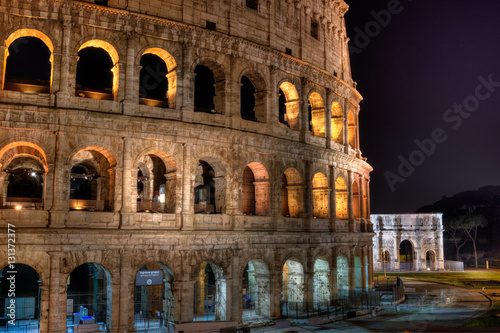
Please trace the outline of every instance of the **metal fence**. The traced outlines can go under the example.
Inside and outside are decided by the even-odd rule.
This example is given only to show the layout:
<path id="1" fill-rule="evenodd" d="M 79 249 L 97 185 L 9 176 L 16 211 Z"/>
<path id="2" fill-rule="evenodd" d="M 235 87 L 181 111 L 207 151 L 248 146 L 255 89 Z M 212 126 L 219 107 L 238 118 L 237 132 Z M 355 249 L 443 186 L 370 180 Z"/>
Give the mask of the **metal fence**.
<path id="1" fill-rule="evenodd" d="M 370 310 L 374 307 L 380 305 L 380 293 L 375 290 L 373 291 L 365 292 L 347 293 L 344 295 L 338 295 L 337 299 L 324 302 L 281 302 L 280 305 L 281 318 L 296 319 L 314 317 L 333 318 L 341 316 L 344 317 L 350 317 L 357 311 Z"/>

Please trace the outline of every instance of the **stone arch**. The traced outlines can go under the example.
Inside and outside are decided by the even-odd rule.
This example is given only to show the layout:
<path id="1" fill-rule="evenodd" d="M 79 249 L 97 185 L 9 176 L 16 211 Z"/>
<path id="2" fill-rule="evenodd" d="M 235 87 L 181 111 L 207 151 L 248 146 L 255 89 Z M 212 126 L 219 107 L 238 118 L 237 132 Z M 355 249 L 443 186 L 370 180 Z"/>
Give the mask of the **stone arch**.
<path id="1" fill-rule="evenodd" d="M 341 105 L 337 102 L 333 102 L 331 108 L 331 122 L 332 134 L 332 138 L 336 143 L 343 144 L 344 138 L 343 139 L 344 123 L 344 116 L 343 111 Z"/>
<path id="2" fill-rule="evenodd" d="M 177 176 L 177 166 L 173 157 L 165 152 L 154 149 L 146 149 L 137 157 L 134 163 L 134 169 L 138 170 L 136 175 L 137 179 L 137 211 L 175 213 L 176 209 L 176 203 L 177 199 L 176 195 L 178 187 Z"/>
<path id="3" fill-rule="evenodd" d="M 313 280 L 313 303 L 314 309 L 319 310 L 322 308 L 326 308 L 329 306 L 330 296 L 330 287 L 331 283 L 330 278 L 330 266 L 328 261 L 326 257 L 320 256 L 315 260 L 313 271 L 314 271 Z"/>
<path id="4" fill-rule="evenodd" d="M 315 173 L 312 181 L 313 201 L 313 218 L 325 219 L 329 217 L 329 191 L 328 180 L 325 174 L 321 172 Z"/>
<path id="5" fill-rule="evenodd" d="M 72 158 L 69 164 L 71 166 L 70 189 L 70 199 L 69 203 L 70 209 L 82 210 L 113 210 L 115 185 L 115 175 L 116 159 L 107 149 L 97 146 L 86 146 L 88 147 L 78 149 Z"/>
<path id="6" fill-rule="evenodd" d="M 243 281 L 243 308 L 242 315 L 243 321 L 252 321 L 252 319 L 262 317 L 270 317 L 270 273 L 269 266 L 263 261 L 259 259 L 253 259 L 247 262 L 242 275 Z"/>
<path id="7" fill-rule="evenodd" d="M 144 94 L 142 90 L 147 89 L 148 84 L 143 85 L 143 78 L 144 80 L 143 71 L 145 76 L 152 76 L 153 85 L 157 85 L 163 83 L 165 80 L 165 85 L 163 93 L 163 98 L 167 100 L 165 106 L 175 110 L 176 105 L 177 85 L 178 78 L 177 77 L 177 64 L 175 58 L 168 52 L 163 49 L 155 47 L 147 48 L 140 53 L 140 57 L 135 62 L 140 65 L 144 56 L 149 55 L 158 57 L 166 65 L 166 72 L 161 72 L 161 68 L 153 68 L 149 69 L 141 67 L 139 91 Z M 141 103 L 152 106 L 162 106 L 162 104 L 158 104 L 159 98 L 153 98 L 153 101 L 144 100 L 148 97 L 144 97 Z"/>
<path id="8" fill-rule="evenodd" d="M 243 119 L 261 122 L 266 122 L 267 116 L 267 103 L 266 99 L 267 93 L 267 87 L 268 85 L 265 79 L 257 70 L 251 69 L 246 69 L 241 74 L 238 81 L 241 85 L 240 90 L 240 112 Z M 247 82 L 244 82 L 246 78 Z"/>
<path id="9" fill-rule="evenodd" d="M 86 49 L 91 48 L 99 49 L 103 50 L 109 57 L 111 61 L 111 66 L 110 70 L 112 74 L 111 91 L 111 99 L 116 101 L 117 100 L 119 85 L 119 56 L 114 46 L 106 41 L 98 39 L 92 39 L 85 42 L 80 45 L 77 51 L 78 54 Z M 93 89 L 88 89 L 92 87 L 81 87 L 81 89 L 77 88 L 76 92 L 77 96 L 82 96 L 91 98 L 96 99 L 108 99 L 105 91 L 102 95 L 99 91 Z M 77 62 L 76 78 L 77 82 L 79 80 L 78 71 L 78 64 Z M 82 60 L 81 58 L 77 61 L 79 62 Z"/>
<path id="10" fill-rule="evenodd" d="M 44 151 L 40 146 L 34 143 L 25 141 L 15 141 L 7 144 L 0 149 L 0 166 L 3 170 L 0 173 L 0 208 L 13 208 L 20 209 L 24 208 L 31 209 L 43 209 L 45 197 L 46 176 L 48 169 L 47 159 Z"/>
<path id="11" fill-rule="evenodd" d="M 356 149 L 357 147 L 356 142 L 357 128 L 356 119 L 354 114 L 353 111 L 349 111 L 348 114 L 348 142 L 352 149 Z"/>
<path id="12" fill-rule="evenodd" d="M 202 58 L 195 62 L 192 68 L 192 72 L 196 74 L 194 80 L 194 111 L 200 112 L 224 114 L 226 113 L 225 106 L 226 92 L 226 75 L 225 70 L 219 63 L 207 58 Z"/>
<path id="13" fill-rule="evenodd" d="M 268 216 L 270 211 L 270 187 L 269 174 L 265 166 L 258 162 L 250 162 L 245 168 L 243 172 L 242 191 L 242 211 L 244 215 L 249 215 Z"/>
<path id="14" fill-rule="evenodd" d="M 289 257 L 283 265 L 282 300 L 283 298 L 282 310 L 282 314 L 288 317 L 296 315 L 303 310 L 304 292 L 304 283 L 305 279 L 303 266 L 300 260 L 295 257 Z"/>
<path id="15" fill-rule="evenodd" d="M 338 219 L 342 219 L 344 220 L 348 219 L 348 211 L 347 207 L 348 199 L 348 192 L 347 185 L 343 177 L 338 177 L 335 183 L 336 197 L 336 215 Z"/>
<path id="16" fill-rule="evenodd" d="M 175 303 L 173 291 L 174 274 L 168 266 L 160 262 L 150 262 L 145 264 L 138 269 L 136 275 L 134 289 L 134 327 L 137 332 L 144 328 L 154 329 L 159 328 L 166 327 L 168 323 L 174 321 L 174 311 Z M 152 276 L 152 283 L 148 283 L 148 275 Z"/>
<path id="17" fill-rule="evenodd" d="M 69 275 L 67 281 L 66 296 L 67 294 L 67 308 L 71 308 L 73 313 L 79 313 L 76 318 L 72 318 L 76 323 L 80 322 L 81 317 L 85 317 L 90 316 L 95 318 L 97 322 L 102 322 L 106 324 L 107 332 L 109 332 L 111 325 L 112 299 L 112 278 L 110 273 L 103 265 L 93 262 L 87 262 L 73 269 Z M 67 325 L 73 325 L 73 322 L 67 322 Z"/>
<path id="18" fill-rule="evenodd" d="M 225 166 L 219 159 L 209 156 L 205 156 L 195 160 L 193 173 L 194 177 L 194 209 L 195 213 L 226 213 L 227 197 L 227 177 L 230 177 L 226 173 L 227 168 Z"/>
<path id="19" fill-rule="evenodd" d="M 32 92 L 50 93 L 52 89 L 54 53 L 54 47 L 51 39 L 44 33 L 36 29 L 22 28 L 11 33 L 5 40 L 5 51 L 3 71 L 2 89 Z M 21 38 L 26 38 L 20 43 L 25 44 L 29 44 L 29 38 L 35 38 L 41 41 L 47 48 L 49 52 L 48 61 L 49 70 L 46 77 L 44 76 L 41 81 L 36 81 L 32 80 L 27 84 L 12 82 L 7 82 L 8 61 L 11 54 L 10 49 L 13 43 L 14 43 Z M 19 45 L 16 45 L 16 50 L 11 50 L 21 52 Z M 24 65 L 32 66 L 36 64 L 30 62 Z M 39 51 L 37 55 L 40 56 Z"/>
<path id="20" fill-rule="evenodd" d="M 337 271 L 337 294 L 339 298 L 348 296 L 349 290 L 349 257 L 343 253 L 339 253 L 337 257 L 337 261 L 336 265 Z"/>
<path id="21" fill-rule="evenodd" d="M 416 259 L 415 252 L 415 247 L 414 242 L 410 239 L 403 239 L 400 243 L 398 247 L 399 251 L 399 255 L 398 259 L 400 263 L 400 269 L 403 270 L 410 270 L 414 269 L 414 266 L 416 262 L 415 259 Z"/>
<path id="22" fill-rule="evenodd" d="M 38 329 L 33 330 L 33 326 L 39 329 L 41 317 L 41 287 L 42 283 L 39 272 L 31 266 L 26 264 L 17 262 L 13 268 L 6 266 L 0 269 L 0 304 L 2 304 L 2 315 L 6 321 L 14 320 L 14 327 L 5 322 L 5 326 L 11 326 L 13 332 L 22 332 L 26 331 L 31 332 L 39 332 Z M 9 309 L 11 299 L 15 299 L 14 308 Z M 13 298 L 11 290 L 15 290 L 15 296 Z"/>
<path id="23" fill-rule="evenodd" d="M 283 81 L 279 86 L 279 121 L 287 126 L 291 129 L 296 130 L 300 130 L 300 107 L 299 96 L 297 90 L 294 85 L 288 81 Z"/>
<path id="24" fill-rule="evenodd" d="M 199 321 L 222 320 L 226 320 L 226 279 L 224 271 L 222 267 L 210 261 L 205 260 L 201 262 L 195 276 L 194 306 L 194 320 Z"/>
<path id="25" fill-rule="evenodd" d="M 303 184 L 302 177 L 299 171 L 295 168 L 289 166 L 284 172 L 282 176 L 282 215 L 289 217 L 301 217 L 303 213 Z"/>
<path id="26" fill-rule="evenodd" d="M 313 92 L 309 95 L 308 102 L 309 126 L 309 130 L 313 136 L 321 137 L 325 137 L 326 130 L 325 117 L 325 108 L 323 99 L 321 95 L 317 92 Z"/>
<path id="27" fill-rule="evenodd" d="M 436 253 L 434 250 L 430 249 L 425 252 L 425 265 L 427 270 L 431 270 L 433 271 L 437 270 L 438 266 Z"/>

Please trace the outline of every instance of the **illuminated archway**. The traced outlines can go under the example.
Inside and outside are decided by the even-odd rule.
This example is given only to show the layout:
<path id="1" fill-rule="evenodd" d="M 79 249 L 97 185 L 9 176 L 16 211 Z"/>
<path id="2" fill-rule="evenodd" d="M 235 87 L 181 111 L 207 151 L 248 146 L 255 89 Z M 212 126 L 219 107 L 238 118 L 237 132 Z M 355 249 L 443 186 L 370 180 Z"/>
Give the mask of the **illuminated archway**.
<path id="1" fill-rule="evenodd" d="M 314 266 L 313 289 L 314 309 L 319 310 L 322 308 L 326 308 L 329 306 L 330 296 L 330 269 L 328 261 L 324 258 L 318 258 L 315 262 Z"/>
<path id="2" fill-rule="evenodd" d="M 243 281 L 242 285 L 243 289 L 243 306 L 242 315 L 243 321 L 252 321 L 253 318 L 268 317 L 270 316 L 270 273 L 267 265 L 262 260 L 252 260 L 248 262 L 243 273 Z"/>
<path id="3" fill-rule="evenodd" d="M 309 112 L 310 130 L 312 135 L 320 137 L 325 137 L 325 109 L 323 100 L 320 94 L 314 91 L 309 97 L 308 102 Z"/>
<path id="4" fill-rule="evenodd" d="M 141 98 L 141 103 L 152 106 L 160 106 L 174 109 L 176 105 L 177 79 L 177 65 L 175 60 L 171 54 L 164 50 L 159 48 L 148 48 L 142 53 L 140 61 L 141 68 L 140 77 L 139 90 Z"/>
<path id="5" fill-rule="evenodd" d="M 337 258 L 337 293 L 339 298 L 348 296 L 349 290 L 349 267 L 347 258 L 343 255 L 339 255 Z"/>
<path id="6" fill-rule="evenodd" d="M 300 129 L 299 122 L 300 124 L 299 114 L 300 116 L 300 110 L 299 99 L 297 91 L 295 87 L 292 83 L 288 82 L 284 82 L 280 85 L 279 90 L 280 95 L 279 102 L 279 118 L 280 122 L 286 125 L 291 129 L 296 130 Z"/>
<path id="7" fill-rule="evenodd" d="M 413 268 L 415 256 L 415 252 L 413 244 L 409 240 L 405 239 L 400 243 L 399 248 L 399 253 L 400 269 L 403 270 L 412 270 Z"/>
<path id="8" fill-rule="evenodd" d="M 344 118 L 342 109 L 339 103 L 335 102 L 333 104 L 332 102 L 331 113 L 331 121 L 332 135 L 332 139 L 337 143 L 342 144 L 344 140 L 343 138 Z"/>
<path id="9" fill-rule="evenodd" d="M 199 270 L 196 276 L 194 295 L 194 321 L 226 320 L 226 279 L 223 269 L 218 265 L 204 261 L 200 266 Z"/>
<path id="10" fill-rule="evenodd" d="M 313 178 L 312 184 L 313 190 L 313 217 L 320 219 L 325 219 L 329 217 L 329 194 L 328 181 L 326 177 L 323 173 L 316 173 Z"/>
<path id="11" fill-rule="evenodd" d="M 283 267 L 282 294 L 283 303 L 281 311 L 283 316 L 288 317 L 297 316 L 299 312 L 303 310 L 304 284 L 304 273 L 303 266 L 297 258 L 289 258 L 285 263 Z"/>
<path id="12" fill-rule="evenodd" d="M 302 178 L 298 170 L 294 168 L 287 168 L 282 177 L 282 215 L 288 217 L 301 217 L 303 212 L 303 185 Z"/>
<path id="13" fill-rule="evenodd" d="M 347 202 L 348 204 L 348 193 L 347 186 L 345 181 L 342 177 L 338 177 L 335 183 L 336 197 L 336 215 L 338 219 L 341 219 L 346 220 L 348 217 Z"/>
<path id="14" fill-rule="evenodd" d="M 269 175 L 265 166 L 258 162 L 252 162 L 244 169 L 243 176 L 242 192 L 243 208 L 243 215 L 252 215 L 265 216 L 269 215 L 270 205 L 270 188 Z"/>
<path id="15" fill-rule="evenodd" d="M 353 199 L 353 214 L 354 219 L 359 220 L 361 216 L 362 216 L 360 212 L 361 210 L 361 204 L 360 199 L 361 201 L 358 183 L 359 182 L 355 181 L 354 180 L 352 188 L 353 194 L 352 193 Z"/>
<path id="16" fill-rule="evenodd" d="M 78 53 L 80 57 L 78 63 L 76 76 L 77 84 L 76 95 L 95 99 L 107 99 L 116 100 L 119 86 L 119 57 L 115 48 L 107 42 L 102 40 L 90 40 L 79 46 Z M 102 65 L 97 72 L 95 65 Z M 103 80 L 111 82 L 99 82 Z M 92 85 L 98 85 L 93 87 Z M 110 91 L 107 91 L 108 87 Z"/>

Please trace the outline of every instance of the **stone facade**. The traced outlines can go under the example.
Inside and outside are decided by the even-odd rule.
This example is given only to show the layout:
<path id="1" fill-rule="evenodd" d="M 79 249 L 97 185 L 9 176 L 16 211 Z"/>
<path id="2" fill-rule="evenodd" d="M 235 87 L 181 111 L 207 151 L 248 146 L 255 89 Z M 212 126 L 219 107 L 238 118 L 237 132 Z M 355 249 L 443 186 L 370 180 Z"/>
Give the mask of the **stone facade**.
<path id="1" fill-rule="evenodd" d="M 190 321 L 204 309 L 197 300 L 208 275 L 215 277 L 216 318 L 242 322 L 243 276 L 247 276 L 248 290 L 261 289 L 258 299 L 268 305 L 259 309 L 261 316 L 280 317 L 280 303 L 290 292 L 291 280 L 302 292 L 289 295 L 294 301 L 307 302 L 333 301 L 340 292 L 365 291 L 373 286 L 372 226 L 369 213 L 369 167 L 359 149 L 358 115 L 361 98 L 351 78 L 344 15 L 348 7 L 342 0 L 174 1 L 139 0 L 77 1 L 57 0 L 0 0 L 0 124 L 0 189 L 2 225 L 16 226 L 16 262 L 33 268 L 40 277 L 40 332 L 66 332 L 67 317 L 76 310 L 68 308 L 70 286 L 77 277 L 71 274 L 83 265 L 96 279 L 105 279 L 107 331 L 114 332 L 133 332 L 137 315 L 134 280 L 140 267 L 162 267 L 172 321 Z M 40 43 L 47 54 L 47 78 L 19 77 L 14 61 L 29 43 Z M 103 74 L 81 69 L 90 50 L 108 62 L 109 85 L 95 89 L 81 77 Z M 247 96 L 255 104 L 243 118 L 243 86 L 255 89 Z M 142 63 L 147 55 L 159 60 L 163 69 Z M 155 96 L 156 81 L 166 83 L 162 97 Z M 322 298 L 315 297 L 316 280 L 322 284 Z M 7 231 L 0 234 L 0 244 L 7 245 Z M 206 71 L 210 84 L 199 83 Z M 215 92 L 207 98 L 201 95 L 203 89 Z M 6 256 L 0 257 L 0 268 L 8 264 Z"/>
<path id="2" fill-rule="evenodd" d="M 372 214 L 373 228 L 375 235 L 373 238 L 373 252 L 374 270 L 379 271 L 420 270 L 444 270 L 443 235 L 442 213 L 435 213 L 433 214 L 398 214 L 386 215 Z M 409 260 L 404 260 L 406 253 L 410 256 Z M 409 244 L 405 249 L 405 244 Z"/>

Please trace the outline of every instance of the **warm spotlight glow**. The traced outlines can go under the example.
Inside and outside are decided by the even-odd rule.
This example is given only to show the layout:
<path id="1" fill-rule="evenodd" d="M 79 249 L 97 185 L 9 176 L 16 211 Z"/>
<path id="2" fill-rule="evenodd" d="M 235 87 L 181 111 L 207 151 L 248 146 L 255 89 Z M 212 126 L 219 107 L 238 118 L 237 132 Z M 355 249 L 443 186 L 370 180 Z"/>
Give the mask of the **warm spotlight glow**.
<path id="1" fill-rule="evenodd" d="M 17 205 L 13 208 L 16 209 L 14 210 L 21 211 L 23 207 L 21 206 L 23 205 Z"/>

